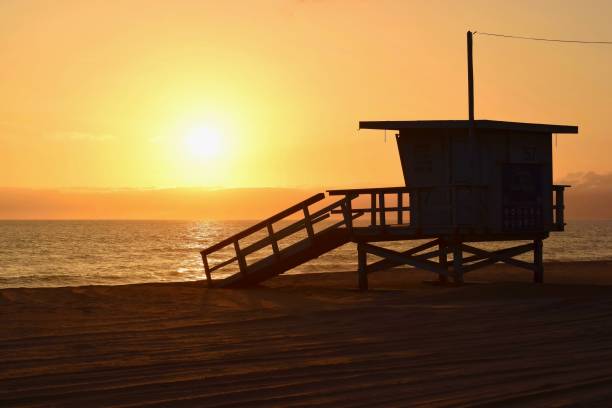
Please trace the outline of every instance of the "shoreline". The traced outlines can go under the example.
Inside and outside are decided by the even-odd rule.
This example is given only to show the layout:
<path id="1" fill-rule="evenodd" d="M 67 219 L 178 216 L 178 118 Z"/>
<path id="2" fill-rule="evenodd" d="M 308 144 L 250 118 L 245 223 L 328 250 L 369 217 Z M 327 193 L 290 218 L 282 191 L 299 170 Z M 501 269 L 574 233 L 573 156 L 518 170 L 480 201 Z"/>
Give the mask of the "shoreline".
<path id="1" fill-rule="evenodd" d="M 113 287 L 135 285 L 146 285 L 165 284 L 172 285 L 184 283 L 188 283 L 192 284 L 199 283 L 206 287 L 205 279 L 203 275 L 201 280 L 168 281 L 156 281 L 127 283 L 107 284 L 63 285 L 65 286 L 22 286 L 0 287 L 0 292 L 4 290 L 25 289 L 50 289 L 73 288 L 104 287 Z M 555 268 L 558 265 L 581 267 L 579 266 L 589 266 L 610 265 L 612 268 L 612 259 L 603 259 L 599 260 L 558 261 L 548 261 L 544 263 L 545 275 L 547 266 Z M 357 271 L 345 270 L 343 271 L 303 272 L 299 273 L 293 273 L 289 271 L 277 278 L 285 279 L 289 277 L 300 276 L 312 276 L 334 274 L 356 274 Z M 392 270 L 406 270 L 423 272 L 415 268 L 407 266 L 392 268 Z M 483 269 L 490 273 L 492 268 L 506 267 L 506 265 L 500 264 L 496 264 Z M 468 281 L 472 275 L 482 276 L 482 272 L 465 274 Z M 529 276 L 531 272 L 523 269 L 523 273 Z M 435 279 L 435 275 L 430 272 L 430 278 Z M 259 286 L 265 286 L 265 281 L 264 283 Z M 609 283 L 612 284 L 612 279 Z"/>

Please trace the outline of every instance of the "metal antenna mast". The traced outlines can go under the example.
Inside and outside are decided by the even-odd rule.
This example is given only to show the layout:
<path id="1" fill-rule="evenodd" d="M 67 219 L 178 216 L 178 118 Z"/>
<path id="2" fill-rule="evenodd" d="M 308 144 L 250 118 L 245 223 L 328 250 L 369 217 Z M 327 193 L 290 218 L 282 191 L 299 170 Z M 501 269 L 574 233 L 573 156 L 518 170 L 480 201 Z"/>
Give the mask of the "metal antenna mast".
<path id="1" fill-rule="evenodd" d="M 467 31 L 467 43 L 468 81 L 468 91 L 469 111 L 469 115 L 470 125 L 473 126 L 474 116 L 474 88 L 473 67 L 472 44 L 472 40 L 473 34 L 471 31 Z"/>

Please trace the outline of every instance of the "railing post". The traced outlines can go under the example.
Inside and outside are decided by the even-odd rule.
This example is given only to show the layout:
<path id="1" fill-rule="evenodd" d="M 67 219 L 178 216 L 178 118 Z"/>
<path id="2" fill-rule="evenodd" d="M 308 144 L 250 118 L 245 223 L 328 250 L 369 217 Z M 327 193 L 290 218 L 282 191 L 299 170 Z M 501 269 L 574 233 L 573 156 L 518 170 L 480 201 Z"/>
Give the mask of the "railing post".
<path id="1" fill-rule="evenodd" d="M 303 208 L 303 211 L 305 219 L 305 224 L 309 239 L 312 240 L 314 237 L 314 230 L 312 225 L 312 221 L 309 213 L 308 208 L 307 206 Z"/>
<path id="2" fill-rule="evenodd" d="M 352 232 L 353 225 L 351 200 L 350 200 L 347 195 L 345 200 L 341 205 L 341 206 L 343 213 L 345 224 L 350 235 Z"/>
<path id="3" fill-rule="evenodd" d="M 375 193 L 371 193 L 371 226 L 376 226 L 376 195 Z"/>
<path id="4" fill-rule="evenodd" d="M 213 286 L 212 285 L 210 269 L 207 259 L 207 255 L 203 253 L 201 253 L 201 255 L 203 262 L 205 274 L 207 281 L 207 285 L 209 288 Z"/>
<path id="5" fill-rule="evenodd" d="M 267 226 L 267 230 L 269 235 L 274 255 L 278 258 L 279 256 L 279 248 L 278 243 L 274 234 L 273 228 L 271 223 L 270 222 Z"/>
<path id="6" fill-rule="evenodd" d="M 386 222 L 385 203 L 385 196 L 384 192 L 380 192 L 379 195 L 380 215 L 380 223 L 382 227 L 386 226 Z"/>
<path id="7" fill-rule="evenodd" d="M 403 203 L 403 194 L 401 191 L 397 193 L 397 204 L 398 208 L 397 219 L 397 224 L 399 225 L 403 224 L 403 209 L 402 211 Z"/>
<path id="8" fill-rule="evenodd" d="M 239 267 L 241 273 L 246 274 L 247 272 L 247 267 L 245 257 L 244 257 L 240 248 L 238 240 L 234 240 L 234 246 L 236 254 L 236 257 L 238 261 Z"/>
<path id="9" fill-rule="evenodd" d="M 565 225 L 564 220 L 564 186 L 557 186 L 555 189 L 555 223 L 557 224 L 557 228 L 562 231 Z"/>

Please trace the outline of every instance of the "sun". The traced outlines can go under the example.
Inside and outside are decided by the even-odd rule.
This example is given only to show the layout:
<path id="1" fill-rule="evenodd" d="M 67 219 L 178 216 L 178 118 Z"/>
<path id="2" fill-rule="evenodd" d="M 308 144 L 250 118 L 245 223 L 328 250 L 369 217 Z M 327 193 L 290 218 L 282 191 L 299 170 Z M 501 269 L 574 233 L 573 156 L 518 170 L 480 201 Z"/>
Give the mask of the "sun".
<path id="1" fill-rule="evenodd" d="M 193 157 L 201 159 L 216 159 L 221 157 L 224 151 L 223 139 L 220 131 L 212 126 L 202 126 L 204 125 L 194 127 L 188 130 L 184 136 L 184 147 L 187 153 Z"/>

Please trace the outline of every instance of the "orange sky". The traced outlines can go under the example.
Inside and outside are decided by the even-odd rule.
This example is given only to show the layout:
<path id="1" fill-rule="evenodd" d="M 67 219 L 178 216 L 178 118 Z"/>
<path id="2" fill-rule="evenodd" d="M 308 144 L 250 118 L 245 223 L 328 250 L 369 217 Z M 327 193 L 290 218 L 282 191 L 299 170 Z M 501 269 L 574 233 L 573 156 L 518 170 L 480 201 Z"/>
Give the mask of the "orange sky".
<path id="1" fill-rule="evenodd" d="M 466 118 L 465 30 L 612 41 L 612 3 L 607 1 L 297 1 L 51 1 L 3 0 L 0 4 L 0 56 L 0 187 L 27 188 L 86 187 L 94 188 L 245 187 L 293 187 L 320 188 L 402 184 L 403 179 L 393 139 L 385 143 L 381 132 L 357 132 L 358 120 Z M 580 125 L 580 135 L 560 135 L 555 153 L 555 173 L 557 180 L 573 172 L 611 173 L 610 155 L 612 84 L 612 46 L 585 46 L 527 42 L 475 36 L 476 116 L 480 118 Z M 380 158 L 373 168 L 360 164 L 372 157 Z M 211 132 L 199 142 L 189 139 Z"/>

